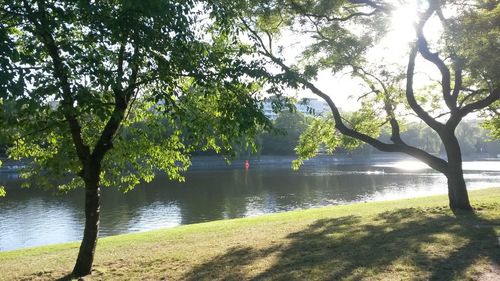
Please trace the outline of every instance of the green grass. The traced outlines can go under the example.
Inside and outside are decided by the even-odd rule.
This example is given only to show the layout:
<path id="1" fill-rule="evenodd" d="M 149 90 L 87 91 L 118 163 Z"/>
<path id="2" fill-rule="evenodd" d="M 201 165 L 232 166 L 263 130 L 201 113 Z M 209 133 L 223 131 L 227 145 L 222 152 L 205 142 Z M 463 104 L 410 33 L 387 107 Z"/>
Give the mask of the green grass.
<path id="1" fill-rule="evenodd" d="M 169 229 L 122 235 L 100 239 L 97 247 L 93 274 L 84 280 L 326 280 L 497 280 L 500 261 L 500 249 L 497 238 L 500 234 L 500 187 L 470 192 L 472 202 L 477 211 L 475 215 L 455 217 L 448 209 L 446 195 L 393 201 L 364 203 L 329 207 L 182 226 Z M 78 249 L 78 243 L 69 243 L 0 253 L 0 280 L 50 280 L 62 278 L 71 271 Z"/>

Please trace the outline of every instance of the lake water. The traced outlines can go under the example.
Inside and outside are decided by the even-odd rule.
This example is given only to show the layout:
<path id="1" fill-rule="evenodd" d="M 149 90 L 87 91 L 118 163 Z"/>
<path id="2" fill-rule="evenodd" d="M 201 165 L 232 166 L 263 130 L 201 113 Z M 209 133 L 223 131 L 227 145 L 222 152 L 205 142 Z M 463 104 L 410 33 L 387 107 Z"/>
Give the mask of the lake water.
<path id="1" fill-rule="evenodd" d="M 196 161 L 192 170 L 187 173 L 185 183 L 171 182 L 161 176 L 149 185 L 142 185 L 124 195 L 112 189 L 103 189 L 102 202 L 100 236 L 106 236 L 200 222 L 241 217 L 315 207 L 364 201 L 383 200 L 446 193 L 446 178 L 417 162 L 401 159 L 381 159 L 368 162 L 348 160 L 333 160 L 325 157 L 309 162 L 298 171 L 292 171 L 290 167 L 291 158 L 279 157 L 251 161 L 251 168 L 246 172 L 243 163 L 237 161 L 229 168 L 217 160 Z M 19 188 L 20 182 L 13 173 L 0 173 L 0 184 L 6 185 L 8 196 L 0 200 L 0 251 L 79 240 L 82 235 L 84 218 L 82 190 L 77 190 L 65 195 L 56 195 L 36 189 Z M 500 161 L 464 161 L 465 176 L 469 189 L 496 186 L 500 186 Z"/>

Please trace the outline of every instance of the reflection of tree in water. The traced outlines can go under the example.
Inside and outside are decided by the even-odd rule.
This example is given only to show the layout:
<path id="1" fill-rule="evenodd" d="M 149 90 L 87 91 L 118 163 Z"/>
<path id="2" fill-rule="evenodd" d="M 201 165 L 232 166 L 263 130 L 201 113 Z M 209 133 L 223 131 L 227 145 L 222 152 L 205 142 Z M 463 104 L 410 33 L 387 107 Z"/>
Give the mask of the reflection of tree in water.
<path id="1" fill-rule="evenodd" d="M 76 200 L 78 191 L 73 191 L 69 192 L 70 196 L 53 194 L 53 192 L 45 191 L 34 188 L 29 189 L 21 188 L 18 182 L 13 182 L 9 181 L 7 186 L 8 190 L 8 196 L 2 199 L 0 206 L 0 212 L 1 216 L 0 223 L 0 250 L 8 250 L 25 247 L 50 244 L 69 241 L 68 237 L 74 240 L 80 239 L 83 226 L 78 223 L 83 221 L 83 202 Z"/>
<path id="2" fill-rule="evenodd" d="M 366 173 L 371 171 L 380 172 L 382 168 L 371 165 L 336 165 L 322 166 L 313 161 L 296 172 L 292 171 L 289 165 L 277 167 L 252 165 L 247 173 L 243 168 L 232 169 L 196 170 L 187 173 L 185 183 L 172 182 L 164 177 L 159 177 L 152 183 L 140 186 L 125 195 L 112 189 L 103 189 L 103 202 L 101 221 L 101 235 L 105 236 L 139 230 L 230 218 L 243 217 L 249 215 L 331 204 L 358 201 L 392 194 L 396 195 L 420 188 L 429 189 L 443 183 L 444 178 L 434 173 L 403 172 L 394 168 L 383 168 L 384 173 Z M 7 187 L 8 195 L 0 205 L 0 212 L 5 216 L 10 209 L 11 223 L 2 219 L 2 228 L 11 229 L 19 234 L 23 231 L 43 232 L 43 228 L 35 225 L 45 224 L 42 212 L 58 210 L 62 212 L 56 224 L 67 229 L 58 236 L 54 236 L 52 242 L 74 241 L 80 238 L 80 223 L 83 222 L 81 190 L 72 191 L 68 195 L 58 196 L 35 189 L 22 189 L 13 182 L 8 182 Z M 498 173 L 492 173 L 490 178 L 482 176 L 471 181 L 493 181 L 498 178 Z M 29 206 L 29 210 L 25 209 L 20 213 L 20 206 Z M 30 213 L 35 214 L 28 218 Z"/>

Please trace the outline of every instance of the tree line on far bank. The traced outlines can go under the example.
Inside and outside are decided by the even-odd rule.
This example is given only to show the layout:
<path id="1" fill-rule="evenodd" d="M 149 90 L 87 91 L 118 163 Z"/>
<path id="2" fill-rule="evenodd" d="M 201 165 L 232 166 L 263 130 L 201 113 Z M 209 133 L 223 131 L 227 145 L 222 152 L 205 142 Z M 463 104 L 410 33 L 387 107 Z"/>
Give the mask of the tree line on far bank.
<path id="1" fill-rule="evenodd" d="M 300 136 L 311 124 L 313 119 L 322 117 L 315 117 L 296 111 L 292 112 L 288 111 L 281 111 L 273 122 L 274 131 L 260 131 L 256 138 L 257 150 L 253 155 L 296 155 L 296 149 Z M 464 156 L 475 157 L 497 157 L 500 153 L 500 141 L 493 135 L 491 131 L 484 127 L 480 120 L 467 120 L 457 125 L 456 134 Z M 401 133 L 401 137 L 413 146 L 423 149 L 434 154 L 444 154 L 444 147 L 438 135 L 422 122 L 409 122 Z M 353 155 L 360 156 L 366 156 L 380 152 L 368 145 L 364 144 L 351 150 L 341 147 L 337 148 L 332 155 L 345 156 Z M 381 132 L 380 140 L 385 141 L 390 138 L 390 132 Z M 247 151 L 238 151 L 238 157 L 244 157 L 250 153 Z"/>
<path id="2" fill-rule="evenodd" d="M 311 123 L 314 118 L 322 118 L 308 115 L 298 111 L 289 111 L 285 110 L 280 112 L 275 120 L 272 121 L 273 129 L 269 130 L 259 129 L 255 137 L 256 150 L 246 149 L 242 146 L 235 145 L 235 149 L 232 157 L 242 158 L 249 157 L 257 157 L 260 155 L 294 155 L 300 136 L 307 128 Z M 500 142 L 492 132 L 483 126 L 480 120 L 468 120 L 461 123 L 457 128 L 457 136 L 464 156 L 487 157 L 498 157 L 500 154 Z M 402 138 L 406 140 L 412 145 L 430 152 L 434 154 L 444 154 L 444 148 L 437 134 L 421 122 L 410 122 L 405 126 L 405 130 L 401 134 Z M 365 144 L 352 150 L 349 150 L 341 147 L 335 150 L 334 155 L 342 156 L 351 155 L 364 156 L 379 153 L 375 148 Z M 6 137 L 0 138 L 0 155 L 6 158 L 6 150 L 9 145 L 9 141 Z M 217 155 L 218 153 L 213 150 L 204 151 L 200 150 L 196 150 L 191 153 L 194 155 Z M 390 137 L 389 132 L 383 132 L 379 138 L 381 140 L 386 140 Z"/>

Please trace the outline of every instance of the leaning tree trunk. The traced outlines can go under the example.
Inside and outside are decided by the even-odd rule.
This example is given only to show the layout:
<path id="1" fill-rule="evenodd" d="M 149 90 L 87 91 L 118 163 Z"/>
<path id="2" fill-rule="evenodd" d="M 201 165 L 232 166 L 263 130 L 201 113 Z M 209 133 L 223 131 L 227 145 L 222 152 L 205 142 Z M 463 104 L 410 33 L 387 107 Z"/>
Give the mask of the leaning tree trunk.
<path id="1" fill-rule="evenodd" d="M 450 208 L 454 211 L 472 211 L 472 208 L 469 199 L 464 177 L 462 166 L 462 161 L 461 150 L 457 139 L 453 133 L 451 133 L 442 138 L 446 151 L 448 160 L 448 164 L 445 176 L 447 177 L 449 202 Z"/>
<path id="2" fill-rule="evenodd" d="M 72 272 L 73 276 L 78 277 L 84 276 L 90 274 L 92 267 L 97 240 L 99 227 L 100 207 L 100 190 L 99 185 L 100 167 L 100 163 L 87 164 L 83 171 L 83 179 L 85 183 L 85 226 L 83 238 L 80 247 L 76 263 Z"/>

